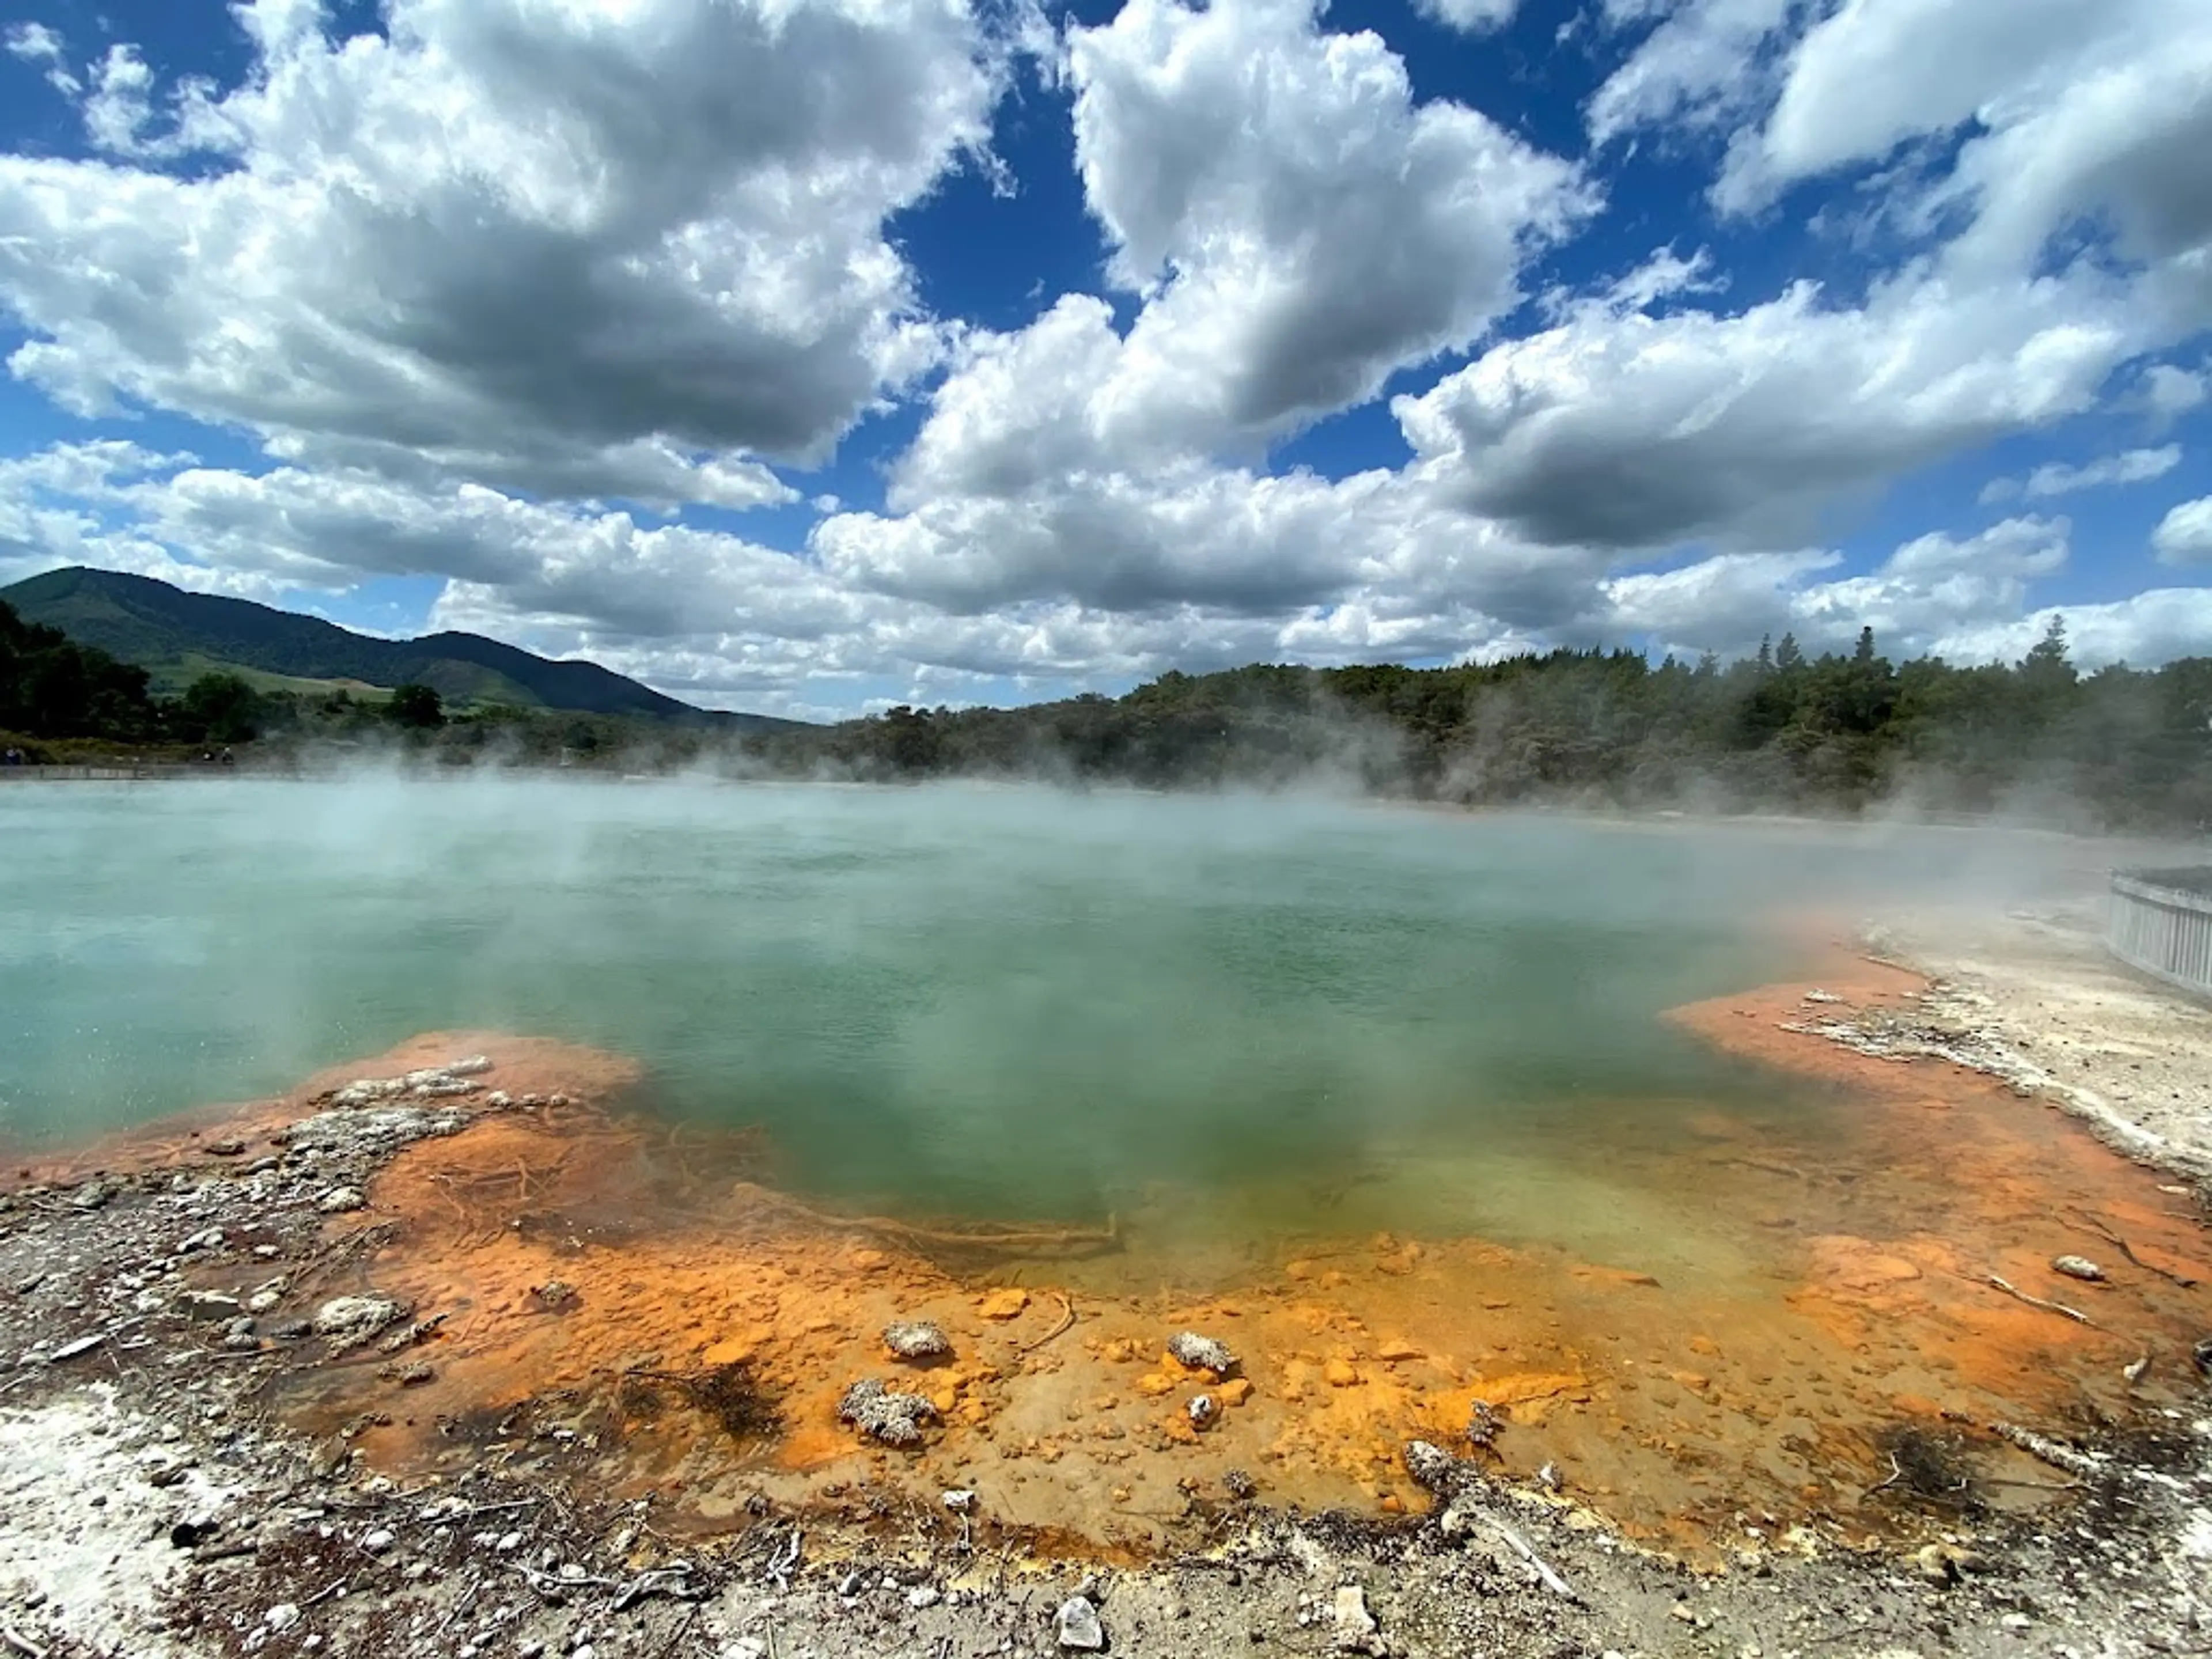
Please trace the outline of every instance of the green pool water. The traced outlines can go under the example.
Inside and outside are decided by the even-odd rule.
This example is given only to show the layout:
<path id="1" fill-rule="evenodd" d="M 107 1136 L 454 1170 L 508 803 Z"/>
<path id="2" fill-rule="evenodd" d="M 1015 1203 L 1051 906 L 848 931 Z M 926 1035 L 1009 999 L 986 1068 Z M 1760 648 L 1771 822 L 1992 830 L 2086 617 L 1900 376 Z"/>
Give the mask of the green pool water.
<path id="1" fill-rule="evenodd" d="M 567 1038 L 635 1054 L 650 1067 L 649 1110 L 769 1130 L 788 1180 L 808 1192 L 929 1212 L 1084 1218 L 1142 1204 L 1148 1191 L 1286 1214 L 1382 1180 L 1396 1215 L 1486 1211 L 1529 1233 L 1578 1204 L 1583 1227 L 1634 1226 L 1638 1205 L 1668 1201 L 1607 1175 L 1626 1149 L 1664 1147 L 1694 1110 L 1802 1117 L 1814 1133 L 1824 1103 L 1711 1051 L 1657 1018 L 1668 1006 L 1771 978 L 1792 965 L 1757 919 L 1781 902 L 1840 902 L 1900 878 L 1938 881 L 1974 851 L 1956 839 L 1900 858 L 1896 842 L 1635 832 L 1549 816 L 1474 817 L 1296 799 L 1159 798 L 1028 790 L 368 781 L 0 787 L 0 1137 L 20 1143 L 74 1137 L 213 1100 L 249 1098 L 428 1028 L 485 1026 Z"/>

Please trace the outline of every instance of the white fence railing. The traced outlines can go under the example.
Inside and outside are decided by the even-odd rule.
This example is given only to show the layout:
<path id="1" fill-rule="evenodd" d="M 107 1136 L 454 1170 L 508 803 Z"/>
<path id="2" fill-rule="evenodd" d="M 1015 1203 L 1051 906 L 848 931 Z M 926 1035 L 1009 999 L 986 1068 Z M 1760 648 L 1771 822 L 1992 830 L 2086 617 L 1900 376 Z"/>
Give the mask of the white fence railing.
<path id="1" fill-rule="evenodd" d="M 2129 965 L 2201 996 L 2212 997 L 2212 869 L 2118 872 L 2112 877 L 2108 942 L 2112 953 Z"/>

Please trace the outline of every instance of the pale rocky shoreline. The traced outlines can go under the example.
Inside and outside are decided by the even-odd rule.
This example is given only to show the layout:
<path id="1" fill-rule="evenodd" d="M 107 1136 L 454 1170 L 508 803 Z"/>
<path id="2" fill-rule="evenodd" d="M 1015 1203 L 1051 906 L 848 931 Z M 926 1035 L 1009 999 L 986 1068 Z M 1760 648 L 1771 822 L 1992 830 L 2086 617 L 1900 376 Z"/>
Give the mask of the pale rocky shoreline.
<path id="1" fill-rule="evenodd" d="M 1029 1654 L 1092 1650 L 1132 1655 L 1691 1656 L 1784 1659 L 1950 1654 L 2151 1655 L 2212 1647 L 2212 1422 L 2185 1413 L 2137 1423 L 2081 1423 L 2064 1503 L 2024 1513 L 1968 1508 L 1946 1482 L 1976 1474 L 1972 1448 L 1899 1474 L 1905 1542 L 1771 1536 L 1714 1573 L 1626 1547 L 1584 1509 L 1492 1484 L 1464 1464 L 1428 1473 L 1455 1500 L 1402 1521 L 1285 1512 L 1234 1501 L 1203 1513 L 1203 1545 L 1144 1565 L 1073 1558 L 977 1510 L 886 1496 L 870 1524 L 766 1509 L 723 1536 L 685 1538 L 653 1502 L 592 1492 L 562 1478 L 562 1445 L 440 1483 L 404 1486 L 363 1470 L 343 1433 L 314 1440 L 276 1423 L 264 1403 L 274 1371 L 357 1335 L 313 1330 L 353 1253 L 374 1247 L 374 1224 L 333 1232 L 332 1193 L 364 1190 L 398 1147 L 511 1104 L 458 1076 L 278 1115 L 236 1144 L 205 1138 L 125 1174 L 17 1187 L 0 1212 L 0 1639 L 16 1655 L 721 1656 L 725 1659 Z M 1936 976 L 1921 1020 L 1814 1031 L 1863 1052 L 1946 1054 L 2100 1121 L 2133 1154 L 2201 1179 L 2212 1150 L 2212 1018 L 2103 964 L 2079 916 L 1890 921 L 1879 948 Z M 404 1310 L 376 1323 L 392 1364 L 416 1363 Z M 210 1275 L 241 1291 L 235 1306 L 205 1288 Z M 272 1347 L 255 1330 L 295 1332 Z"/>

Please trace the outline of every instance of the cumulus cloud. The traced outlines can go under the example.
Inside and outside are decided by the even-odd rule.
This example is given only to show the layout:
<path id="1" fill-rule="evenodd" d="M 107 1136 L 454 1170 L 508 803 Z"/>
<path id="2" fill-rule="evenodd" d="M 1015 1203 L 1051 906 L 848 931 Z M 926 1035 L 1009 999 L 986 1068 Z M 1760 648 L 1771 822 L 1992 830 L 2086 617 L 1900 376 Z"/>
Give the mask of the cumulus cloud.
<path id="1" fill-rule="evenodd" d="M 1599 588 L 1606 605 L 1591 620 L 1601 636 L 1617 637 L 1625 632 L 1651 634 L 1678 650 L 1747 654 L 1762 637 L 1791 631 L 1810 649 L 1843 647 L 1869 625 L 1893 654 L 1908 655 L 1936 649 L 1965 629 L 2007 626 L 2024 613 L 2031 583 L 2061 569 L 2068 558 L 2070 526 L 2064 519 L 2021 518 L 2005 520 L 1969 538 L 1933 532 L 1899 545 L 1874 571 L 1861 576 L 1830 576 L 1843 561 L 1832 550 L 1723 554 L 1665 572 L 1633 574 L 1609 580 Z"/>
<path id="2" fill-rule="evenodd" d="M 1132 0 L 1109 24 L 1068 33 L 1078 163 L 1088 204 L 1112 240 L 1112 275 L 1147 301 L 1099 396 L 1102 420 L 1167 421 L 1198 446 L 1230 433 L 1271 434 L 1374 394 L 1391 369 L 1466 345 L 1516 301 L 1522 260 L 1590 210 L 1595 201 L 1571 164 L 1534 149 L 1476 111 L 1444 100 L 1416 103 L 1401 60 L 1374 33 L 1333 34 L 1318 27 L 1316 0 L 1226 0 L 1200 11 L 1171 0 Z"/>
<path id="3" fill-rule="evenodd" d="M 1472 341 L 1517 299 L 1521 264 L 1590 204 L 1573 167 L 1526 146 L 1462 106 L 1414 102 L 1402 63 L 1374 36 L 1325 33 L 1308 0 L 1230 0 L 1198 12 L 1169 0 L 1134 0 L 1109 25 L 1069 32 L 1067 58 L 1079 168 L 1090 208 L 1109 234 L 1115 279 L 1143 298 L 1125 335 L 1105 300 L 1065 295 L 1024 330 L 969 335 L 891 481 L 887 513 L 842 514 L 819 527 L 814 543 L 825 564 L 859 584 L 966 611 L 1024 600 L 1060 599 L 1128 610 L 1191 603 L 1247 612 L 1335 601 L 1354 583 L 1381 540 L 1431 544 L 1450 532 L 1418 495 L 1376 473 L 1334 482 L 1299 473 L 1270 477 L 1214 459 L 1375 394 L 1391 371 Z"/>
<path id="4" fill-rule="evenodd" d="M 2049 497 L 2094 488 L 2124 485 L 2156 479 L 2179 465 L 2182 455 L 2179 444 L 2134 449 L 2078 465 L 2054 463 L 2038 467 L 2024 479 L 1996 478 L 1982 489 L 1979 499 L 1985 504 L 2026 496 L 2032 499 Z"/>
<path id="5" fill-rule="evenodd" d="M 313 464 L 410 465 L 528 490 L 744 502 L 780 498 L 781 488 L 749 457 L 818 457 L 871 403 L 929 364 L 939 346 L 884 223 L 984 141 L 1000 81 L 980 25 L 962 0 L 794 0 L 793 4 L 648 0 L 611 9 L 574 0 L 392 0 L 382 33 L 326 40 L 319 6 L 261 0 L 238 8 L 259 56 L 249 79 L 224 94 L 193 82 L 157 98 L 152 72 L 127 46 L 107 54 L 83 108 L 94 143 L 133 165 L 0 156 L 0 300 L 31 335 L 9 367 L 81 413 L 142 403 L 265 434 L 276 454 Z M 202 164 L 175 173 L 160 164 L 191 151 Z"/>
<path id="6" fill-rule="evenodd" d="M 2119 290 L 2082 279 L 2021 282 L 2000 290 L 1960 292 L 1933 278 L 1884 287 L 1862 308 L 1831 308 L 1809 283 L 1730 317 L 1686 310 L 1656 319 L 1630 307 L 1590 301 L 1555 328 L 1499 343 L 1423 395 L 1399 397 L 1392 405 L 1422 467 L 1443 494 L 1469 511 L 1504 518 L 1535 539 L 1635 548 L 1713 534 L 1794 541 L 1838 493 L 1876 486 L 1945 453 L 2093 407 L 2107 375 L 2136 349 L 2136 327 Z"/>
<path id="7" fill-rule="evenodd" d="M 2152 546 L 2160 562 L 2172 565 L 2212 562 L 2212 496 L 2205 496 L 2179 504 L 2166 513 L 2153 532 Z"/>
<path id="8" fill-rule="evenodd" d="M 2212 283 L 2199 268 L 2212 244 L 2212 190 L 2201 160 L 2212 148 L 2212 40 L 2197 0 L 2021 0 L 2002 6 L 1958 5 L 1948 0 L 1853 0 L 1813 21 L 1791 44 L 1780 93 L 1763 120 L 1740 133 L 1715 194 L 1725 208 L 1757 208 L 1796 182 L 1894 158 L 1911 146 L 1963 135 L 1955 159 L 1906 209 L 1923 226 L 1960 219 L 1966 228 L 1946 248 L 1946 260 L 1958 270 L 2011 274 L 2033 270 L 2053 240 L 2078 228 L 2106 233 L 2126 258 L 2166 267 L 2160 297 L 2185 329 L 2212 322 Z"/>
<path id="9" fill-rule="evenodd" d="M 1871 565 L 1834 543 L 1852 511 L 1939 459 L 2093 412 L 2131 412 L 2158 434 L 2206 403 L 2196 341 L 2212 310 L 2198 131 L 2188 0 L 2022 0 L 2017 9 L 1906 0 L 1600 0 L 1619 64 L 1585 111 L 1601 150 L 1585 165 L 1544 153 L 1480 110 L 1416 95 L 1406 64 L 1372 32 L 1332 32 L 1316 0 L 1136 0 L 1091 27 L 943 0 L 389 0 L 384 33 L 338 41 L 316 0 L 259 0 L 237 11 L 256 55 L 239 85 L 171 81 L 127 44 L 76 63 L 52 32 L 17 27 L 4 45 L 70 96 L 92 161 L 0 155 L 0 304 L 27 337 L 10 368 L 70 410 L 164 409 L 252 435 L 267 459 L 238 470 L 125 443 L 63 444 L 0 463 L 0 579 L 78 561 L 289 603 L 395 573 L 443 579 L 432 620 L 596 660 L 697 700 L 808 713 L 1013 684 L 1039 696 L 1252 660 L 1484 659 L 1516 648 L 1639 640 L 1732 653 L 1790 629 L 1816 649 L 1874 624 L 1889 651 L 2017 656 L 2048 620 L 2037 588 L 2066 565 L 2068 523 L 2039 516 L 1907 539 Z M 1106 254 L 1098 293 L 1046 294 L 1024 326 L 992 328 L 925 311 L 891 224 L 966 165 L 1025 191 L 988 150 L 1018 52 L 1034 53 L 1071 128 L 1078 181 Z M 1629 270 L 1550 257 L 1606 210 L 1595 172 L 1648 140 L 1712 162 L 1719 199 L 1748 212 L 1808 184 L 1850 192 L 1914 250 L 1886 271 L 1771 289 L 1716 257 L 1744 227 L 1687 222 Z M 2212 647 L 2205 596 L 2179 587 L 2066 612 L 2085 661 Z M 1355 471 L 1270 465 L 1275 446 L 1389 387 L 1410 462 L 1364 451 Z M 1988 495 L 2027 503 L 2164 476 L 2182 454 L 2168 443 L 2045 466 Z M 857 468 L 790 483 L 865 415 L 912 399 L 918 423 L 873 485 Z M 772 547 L 697 511 L 807 503 L 821 519 L 803 541 Z M 2153 547 L 2172 564 L 2212 559 L 2212 504 L 2169 513 Z M 1507 0 L 1425 0 L 1432 19 L 1474 33 L 1512 21 Z"/>

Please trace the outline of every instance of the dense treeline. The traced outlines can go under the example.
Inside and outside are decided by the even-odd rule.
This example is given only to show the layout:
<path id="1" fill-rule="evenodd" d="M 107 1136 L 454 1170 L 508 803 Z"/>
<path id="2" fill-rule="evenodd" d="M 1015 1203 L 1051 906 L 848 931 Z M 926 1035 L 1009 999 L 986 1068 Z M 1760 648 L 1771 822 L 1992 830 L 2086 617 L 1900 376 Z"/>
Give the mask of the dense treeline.
<path id="1" fill-rule="evenodd" d="M 1325 670 L 1262 665 L 1199 677 L 1171 672 L 1116 700 L 1095 696 L 1009 710 L 895 708 L 864 721 L 769 740 L 760 751 L 781 770 L 816 768 L 877 781 L 939 775 L 1033 776 L 1165 787 L 1274 785 L 1319 774 L 1372 793 L 1467 804 L 1555 800 L 1730 810 L 1853 811 L 1899 797 L 1934 812 L 2011 811 L 2079 823 L 2193 830 L 2212 826 L 2212 659 L 2185 659 L 2150 672 L 2115 666 L 2082 676 L 2069 661 L 2062 623 L 2016 665 L 1955 666 L 1932 657 L 1894 665 L 1864 630 L 1853 653 L 1808 657 L 1790 636 L 1725 667 L 1712 655 L 1693 664 L 1624 651 L 1564 651 L 1433 670 L 1386 665 Z"/>
<path id="2" fill-rule="evenodd" d="M 1893 665 L 1866 629 L 1851 653 L 1808 657 L 1790 635 L 1736 663 L 1650 661 L 1634 651 L 1565 651 L 1438 669 L 1381 665 L 1333 669 L 1262 665 L 1199 676 L 1171 672 L 1116 699 L 1097 695 L 1008 709 L 899 708 L 837 725 L 739 735 L 616 716 L 492 707 L 451 712 L 423 685 L 374 696 L 260 690 L 233 674 L 205 675 L 173 701 L 151 696 L 144 672 L 19 618 L 0 602 L 0 732 L 11 739 L 83 738 L 127 746 L 248 744 L 256 765 L 395 748 L 425 763 L 644 770 L 701 767 L 726 774 L 903 781 L 957 776 L 1168 788 L 1267 787 L 1313 781 L 1379 794 L 1469 805 L 1540 801 L 1718 810 L 1856 811 L 1885 800 L 1954 814 L 2004 811 L 2074 825 L 2201 832 L 2212 829 L 2212 658 L 2188 658 L 2148 672 L 2116 665 L 2083 675 L 2070 664 L 2062 623 L 2016 664 L 1957 666 L 1931 657 Z"/>

